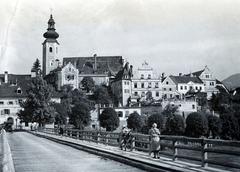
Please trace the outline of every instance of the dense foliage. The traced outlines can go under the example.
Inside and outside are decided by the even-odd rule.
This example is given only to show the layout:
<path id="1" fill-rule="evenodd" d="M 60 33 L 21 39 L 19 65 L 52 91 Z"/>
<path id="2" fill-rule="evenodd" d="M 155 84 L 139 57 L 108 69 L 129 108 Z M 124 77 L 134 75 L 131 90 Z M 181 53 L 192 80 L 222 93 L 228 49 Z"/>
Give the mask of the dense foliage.
<path id="1" fill-rule="evenodd" d="M 163 129 L 164 119 L 163 115 L 159 114 L 154 114 L 148 117 L 147 124 L 148 128 L 151 128 L 153 123 L 156 123 L 157 125 L 157 129 L 158 127 L 161 131 Z"/>
<path id="2" fill-rule="evenodd" d="M 131 113 L 127 120 L 127 127 L 131 129 L 132 129 L 137 132 L 138 131 L 140 131 L 143 126 L 144 122 L 143 124 L 143 120 L 140 115 L 136 112 L 132 113 Z"/>
<path id="3" fill-rule="evenodd" d="M 95 86 L 95 85 L 94 81 L 92 77 L 87 76 L 83 78 L 81 82 L 82 85 L 85 91 L 86 90 L 88 92 L 93 91 Z"/>
<path id="4" fill-rule="evenodd" d="M 183 117 L 180 115 L 174 115 L 176 114 L 168 116 L 166 122 L 165 127 L 164 134 L 173 135 L 183 135 L 185 130 L 184 121 Z"/>
<path id="5" fill-rule="evenodd" d="M 115 110 L 111 108 L 107 108 L 103 110 L 103 112 L 99 115 L 99 119 L 100 125 L 101 127 L 106 128 L 106 131 L 112 131 L 118 128 L 119 124 L 119 118 Z"/>
<path id="6" fill-rule="evenodd" d="M 203 136 L 207 136 L 208 132 L 208 122 L 206 116 L 202 114 L 195 112 L 189 114 L 186 120 L 186 128 L 185 132 L 187 136 L 194 137 L 198 137 L 196 138 Z"/>

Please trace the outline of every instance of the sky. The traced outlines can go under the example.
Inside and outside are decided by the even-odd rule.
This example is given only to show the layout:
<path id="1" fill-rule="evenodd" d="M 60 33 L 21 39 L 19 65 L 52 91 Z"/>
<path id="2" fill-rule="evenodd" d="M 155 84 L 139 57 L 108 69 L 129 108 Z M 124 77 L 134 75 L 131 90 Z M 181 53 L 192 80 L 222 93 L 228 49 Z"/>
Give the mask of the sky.
<path id="1" fill-rule="evenodd" d="M 42 42 L 44 41 L 43 34 L 47 28 L 47 22 L 52 11 L 56 24 L 56 30 L 59 34 L 58 42 L 60 43 L 60 58 L 72 56 L 92 56 L 94 53 L 100 56 L 107 55 L 120 55 L 137 69 L 145 60 L 159 73 L 163 72 L 167 75 L 171 74 L 176 75 L 179 73 L 188 73 L 203 69 L 206 64 L 210 68 L 214 76 L 221 80 L 235 73 L 240 73 L 240 0 L 123 0 L 10 0 L 0 0 L 0 73 L 7 71 L 10 73 L 29 74 L 36 57 L 42 60 Z"/>

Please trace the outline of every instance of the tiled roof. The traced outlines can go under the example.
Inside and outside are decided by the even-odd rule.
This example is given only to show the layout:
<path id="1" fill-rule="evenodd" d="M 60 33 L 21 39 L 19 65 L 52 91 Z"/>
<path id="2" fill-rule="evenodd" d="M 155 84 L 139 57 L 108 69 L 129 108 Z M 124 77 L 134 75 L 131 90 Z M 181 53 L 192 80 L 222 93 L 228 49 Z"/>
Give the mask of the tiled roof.
<path id="1" fill-rule="evenodd" d="M 27 95 L 27 90 L 31 81 L 31 75 L 20 75 L 8 74 L 8 83 L 4 83 L 4 79 L 2 81 L 0 87 L 0 98 L 25 98 Z M 17 93 L 17 89 L 20 88 L 22 92 L 21 94 Z M 4 78 L 4 76 L 5 75 L 0 75 L 0 78 Z"/>
<path id="2" fill-rule="evenodd" d="M 133 74 L 132 73 L 132 66 L 129 66 L 129 65 L 128 61 L 121 70 L 117 73 L 115 78 L 114 81 L 117 81 L 123 79 L 131 79 Z"/>
<path id="3" fill-rule="evenodd" d="M 177 84 L 182 83 L 187 83 L 192 82 L 200 84 L 204 83 L 202 81 L 199 77 L 184 76 L 172 76 L 171 74 L 170 78 L 174 81 L 173 82 Z"/>
<path id="4" fill-rule="evenodd" d="M 79 74 L 106 74 L 110 72 L 113 74 L 115 74 L 121 69 L 123 65 L 123 61 L 122 56 L 96 56 L 96 70 L 95 67 L 95 57 L 93 56 L 91 57 L 71 57 L 63 58 L 63 65 L 65 65 L 70 62 L 79 70 Z"/>
<path id="5" fill-rule="evenodd" d="M 0 89 L 0 98 L 26 98 L 27 96 L 27 91 L 30 87 L 31 81 L 31 75 L 22 75 L 8 74 L 8 83 L 4 83 L 4 74 L 0 74 L 0 82 L 1 80 Z M 60 93 L 54 91 L 53 94 L 53 98 L 58 98 L 60 97 Z M 20 88 L 21 90 L 21 94 L 19 93 L 17 93 L 17 89 Z"/>
<path id="6" fill-rule="evenodd" d="M 187 74 L 184 76 L 190 76 L 192 74 L 192 76 L 194 76 L 199 77 L 202 73 L 204 70 L 200 70 L 200 71 L 193 72 L 193 73 Z"/>

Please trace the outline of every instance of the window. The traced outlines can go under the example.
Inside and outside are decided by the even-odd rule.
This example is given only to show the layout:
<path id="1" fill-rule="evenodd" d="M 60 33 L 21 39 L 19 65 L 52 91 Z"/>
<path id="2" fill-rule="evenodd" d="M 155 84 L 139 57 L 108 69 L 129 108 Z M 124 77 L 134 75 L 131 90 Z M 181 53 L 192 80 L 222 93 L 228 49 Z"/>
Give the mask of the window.
<path id="1" fill-rule="evenodd" d="M 199 89 L 202 90 L 202 87 L 200 85 Z"/>
<path id="2" fill-rule="evenodd" d="M 183 90 L 183 86 L 180 86 L 180 90 Z"/>
<path id="3" fill-rule="evenodd" d="M 10 114 L 10 109 L 4 109 L 4 114 Z"/>
<path id="4" fill-rule="evenodd" d="M 124 93 L 129 93 L 129 89 L 124 89 Z"/>
<path id="5" fill-rule="evenodd" d="M 148 74 L 148 79 L 151 79 L 151 76 L 152 75 Z"/>
<path id="6" fill-rule="evenodd" d="M 27 122 L 25 122 L 25 127 L 28 127 L 29 125 L 29 123 Z"/>
<path id="7" fill-rule="evenodd" d="M 198 90 L 198 87 L 196 85 L 195 89 Z"/>
<path id="8" fill-rule="evenodd" d="M 141 83 L 141 88 L 144 88 L 144 83 Z"/>
<path id="9" fill-rule="evenodd" d="M 134 92 L 134 95 L 137 96 L 138 94 L 138 92 Z"/>
<path id="10" fill-rule="evenodd" d="M 24 101 L 22 99 L 18 99 L 18 103 L 20 104 Z"/>
<path id="11" fill-rule="evenodd" d="M 9 105 L 13 105 L 13 101 L 9 101 L 8 103 Z"/>
<path id="12" fill-rule="evenodd" d="M 123 112 L 119 111 L 118 114 L 119 119 L 121 117 L 123 117 Z"/>
<path id="13" fill-rule="evenodd" d="M 171 99 L 173 97 L 171 93 L 170 96 Z"/>
<path id="14" fill-rule="evenodd" d="M 144 76 L 145 75 L 141 74 L 141 79 L 144 79 Z"/>
<path id="15" fill-rule="evenodd" d="M 205 77 L 208 78 L 209 78 L 209 74 L 206 74 Z"/>
<path id="16" fill-rule="evenodd" d="M 2 101 L 0 101 L 0 105 L 3 105 L 5 103 Z"/>
<path id="17" fill-rule="evenodd" d="M 148 84 L 148 88 L 151 88 L 152 86 L 150 81 Z"/>
<path id="18" fill-rule="evenodd" d="M 195 109 L 195 105 L 193 103 L 192 108 L 193 109 Z"/>
<path id="19" fill-rule="evenodd" d="M 164 91 L 166 91 L 166 88 L 163 88 Z"/>
<path id="20" fill-rule="evenodd" d="M 172 88 L 169 88 L 169 91 L 172 91 Z"/>
<path id="21" fill-rule="evenodd" d="M 53 47 L 49 47 L 49 52 L 52 52 L 53 49 L 51 48 Z"/>
<path id="22" fill-rule="evenodd" d="M 210 86 L 214 86 L 214 82 L 210 82 Z"/>
<path id="23" fill-rule="evenodd" d="M 129 116 L 129 111 L 127 109 L 125 112 L 125 118 L 128 118 Z"/>
<path id="24" fill-rule="evenodd" d="M 159 88 L 159 86 L 158 82 L 155 82 L 155 88 Z"/>
<path id="25" fill-rule="evenodd" d="M 156 94 L 156 97 L 159 97 L 159 92 L 157 90 Z"/>
<path id="26" fill-rule="evenodd" d="M 134 83 L 134 88 L 137 88 L 137 82 Z"/>
<path id="27" fill-rule="evenodd" d="M 185 86 L 185 90 L 187 90 L 187 86 Z"/>
<path id="28" fill-rule="evenodd" d="M 193 88 L 194 87 L 190 86 L 189 89 L 192 90 Z"/>
<path id="29" fill-rule="evenodd" d="M 18 88 L 17 90 L 17 94 L 21 94 L 22 92 L 21 88 Z"/>
<path id="30" fill-rule="evenodd" d="M 141 95 L 143 97 L 145 97 L 145 92 L 142 92 Z"/>
<path id="31" fill-rule="evenodd" d="M 166 81 L 166 85 L 170 84 L 168 83 L 170 82 Z"/>

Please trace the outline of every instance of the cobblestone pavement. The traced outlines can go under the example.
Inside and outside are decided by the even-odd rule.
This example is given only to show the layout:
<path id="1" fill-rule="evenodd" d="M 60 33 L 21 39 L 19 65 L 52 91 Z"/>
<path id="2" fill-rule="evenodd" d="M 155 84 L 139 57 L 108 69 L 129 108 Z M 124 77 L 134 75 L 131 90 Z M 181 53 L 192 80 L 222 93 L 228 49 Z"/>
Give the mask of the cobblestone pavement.
<path id="1" fill-rule="evenodd" d="M 136 172 L 141 170 L 121 163 L 106 159 L 76 149 L 41 138 L 35 136 L 25 132 L 17 132 L 13 133 L 9 133 L 8 138 L 11 150 L 15 168 L 15 172 L 78 172 L 95 172 L 99 171 L 103 172 Z"/>

